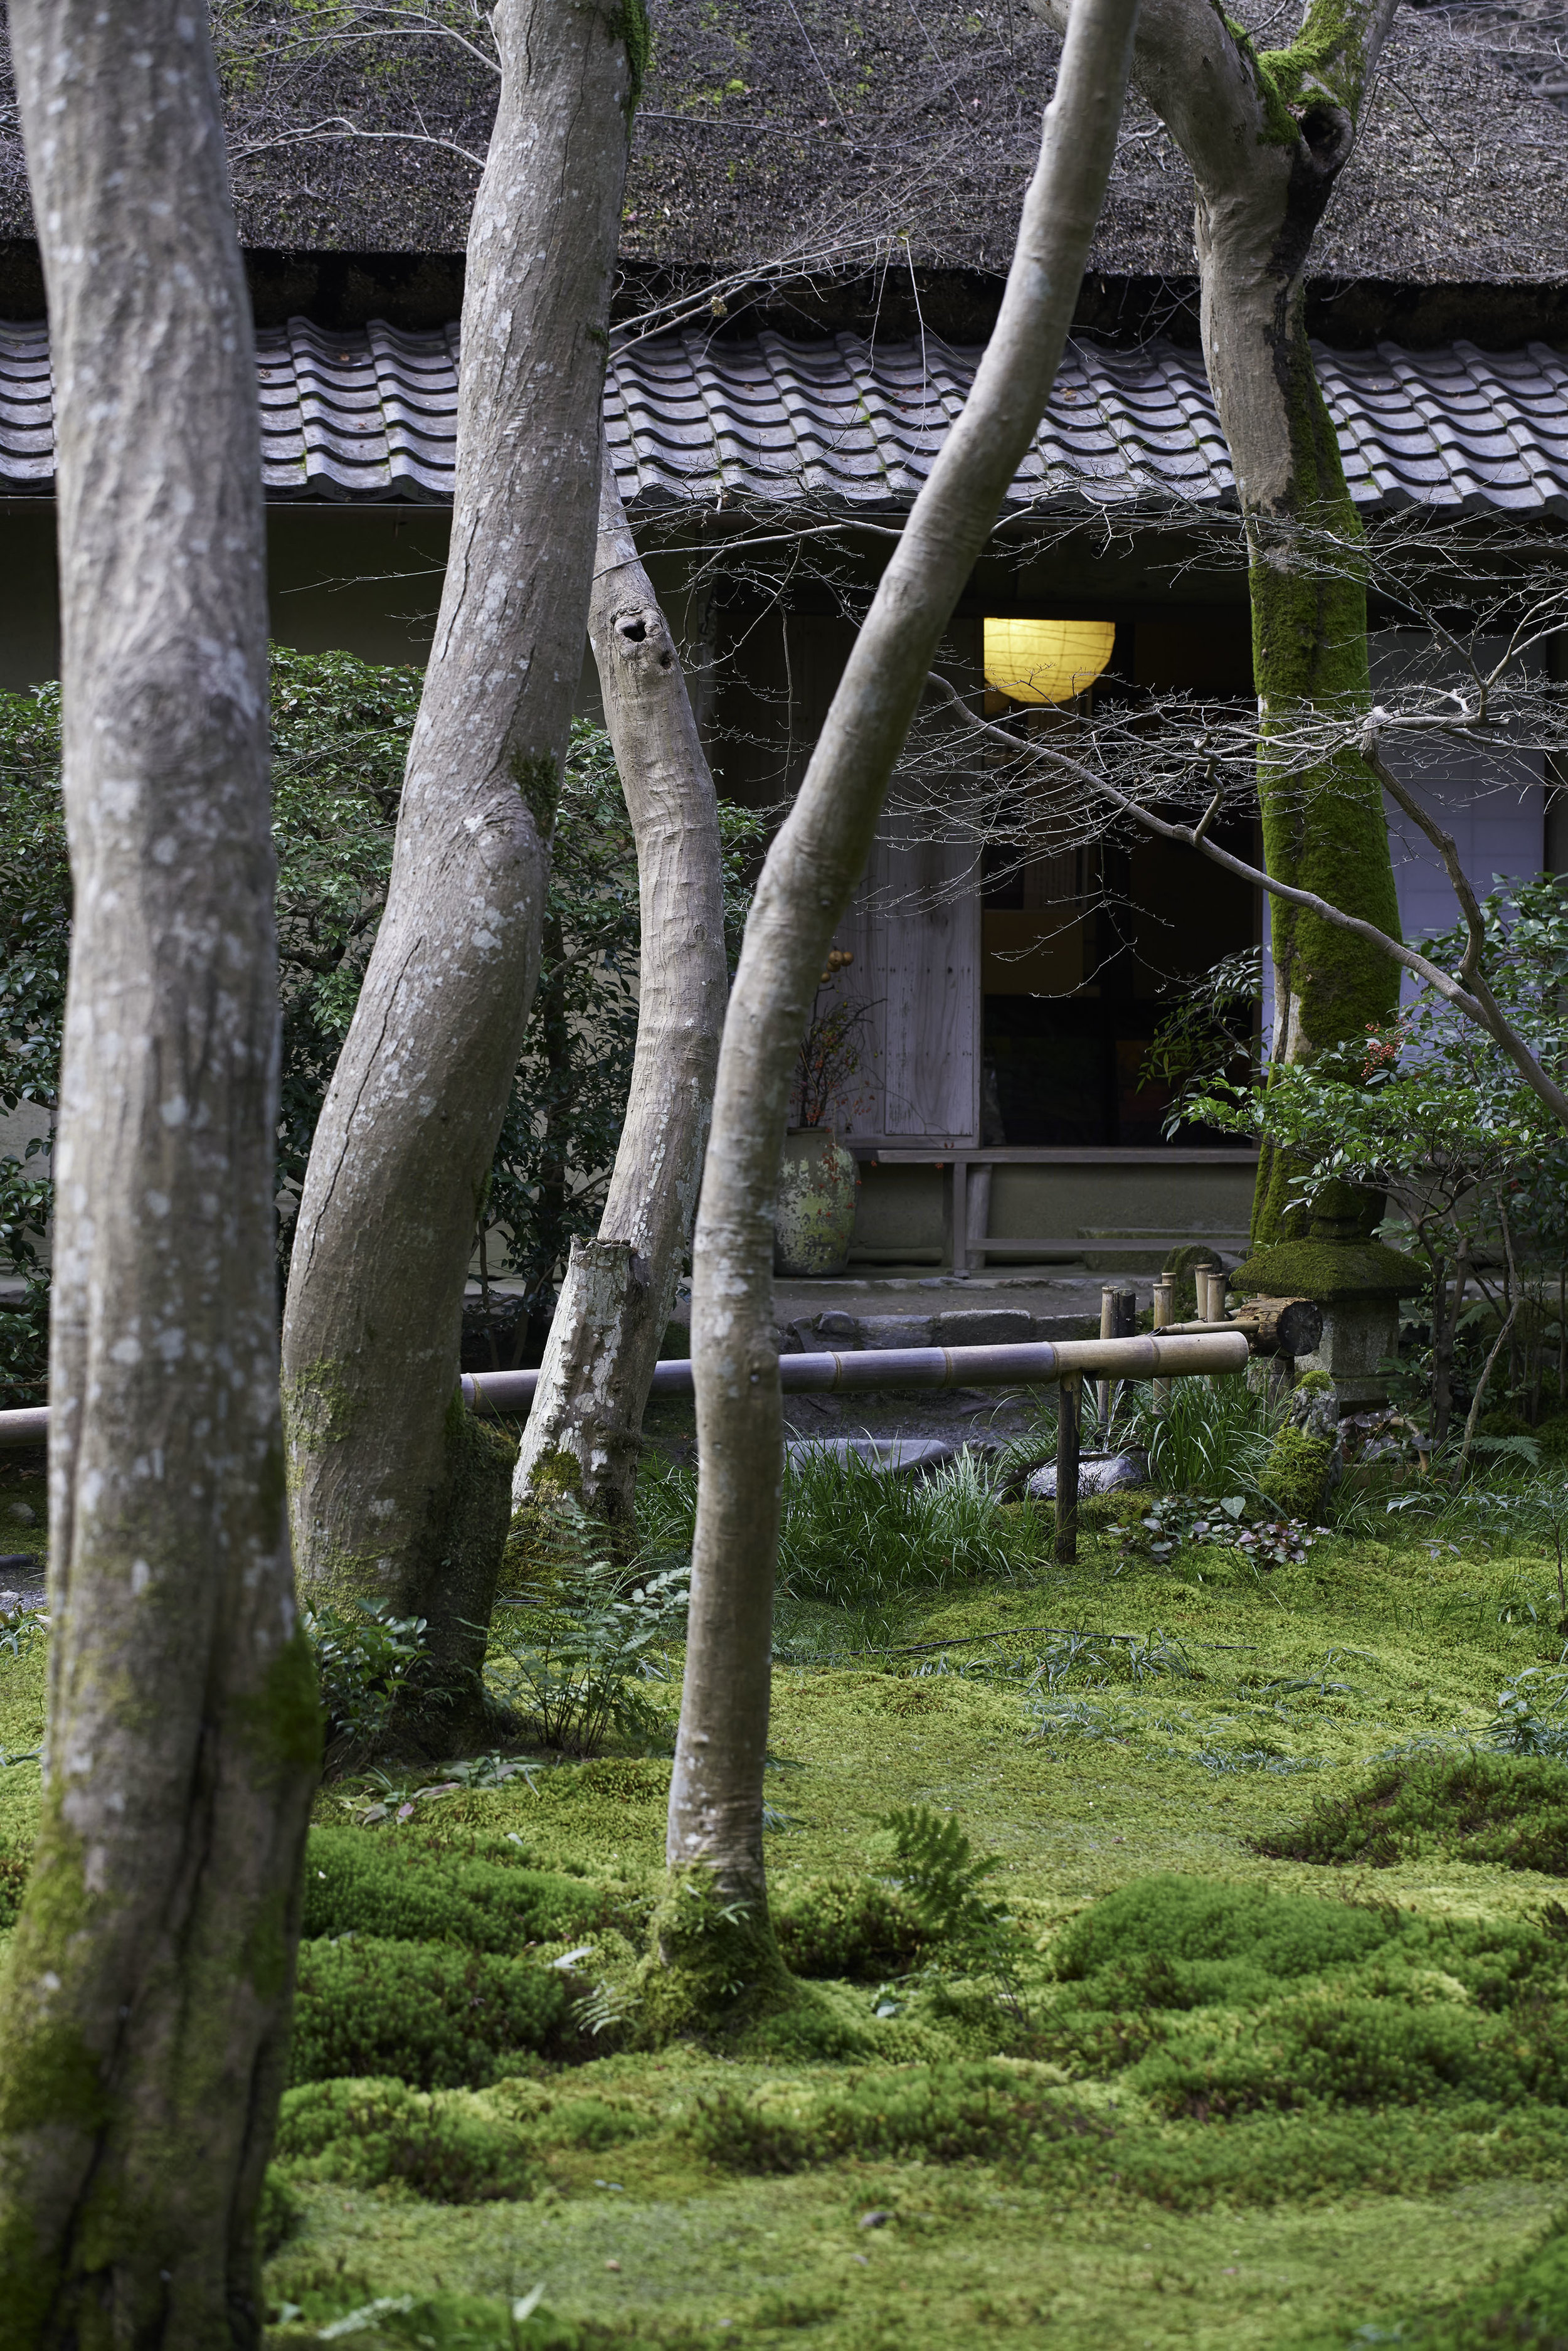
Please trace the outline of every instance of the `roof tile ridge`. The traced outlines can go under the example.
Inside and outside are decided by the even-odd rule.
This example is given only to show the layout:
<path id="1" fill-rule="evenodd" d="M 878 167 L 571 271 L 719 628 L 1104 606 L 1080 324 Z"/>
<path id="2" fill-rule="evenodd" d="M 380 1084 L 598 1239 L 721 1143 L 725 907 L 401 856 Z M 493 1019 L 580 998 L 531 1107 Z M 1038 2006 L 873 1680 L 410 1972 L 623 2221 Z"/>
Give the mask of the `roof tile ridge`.
<path id="1" fill-rule="evenodd" d="M 1346 360 L 1383 364 L 1380 344 L 1369 353 L 1342 351 L 1314 338 L 1308 339 L 1314 373 L 1339 448 L 1347 490 L 1354 505 L 1372 507 L 1401 503 L 1409 494 L 1390 462 L 1389 453 L 1379 434 L 1378 388 L 1367 386 L 1360 368 L 1343 365 Z M 1347 444 L 1362 468 L 1359 476 L 1346 463 Z M 1364 481 L 1369 495 L 1358 495 L 1358 481 Z"/>
<path id="2" fill-rule="evenodd" d="M 1492 368 L 1490 361 L 1516 355 L 1486 353 L 1467 339 L 1457 339 L 1453 349 L 1463 356 L 1473 383 L 1484 383 L 1493 416 L 1506 429 L 1516 455 L 1527 475 L 1532 491 L 1545 503 L 1563 495 L 1564 486 L 1558 470 L 1538 438 L 1539 422 L 1511 373 Z"/>
<path id="3" fill-rule="evenodd" d="M 876 346 L 866 338 L 841 329 L 834 337 L 853 386 L 857 411 L 872 433 L 878 474 L 888 495 L 896 496 L 895 473 L 918 486 L 928 477 L 939 449 L 961 413 L 973 382 L 974 368 L 965 369 L 947 345 L 930 334 L 887 348 L 920 352 L 923 413 L 918 423 L 895 413 L 890 384 L 876 364 Z M 934 373 L 930 360 L 934 342 L 948 366 L 947 381 Z M 929 418 L 933 403 L 939 413 L 935 429 Z M 896 464 L 889 460 L 887 443 L 898 452 Z"/>
<path id="4" fill-rule="evenodd" d="M 763 373 L 786 419 L 791 441 L 792 467 L 766 468 L 770 478 L 793 483 L 803 495 L 817 487 L 831 486 L 835 456 L 843 447 L 842 431 L 826 429 L 811 409 L 811 387 L 802 380 L 797 354 L 803 346 L 765 324 L 754 338 Z"/>

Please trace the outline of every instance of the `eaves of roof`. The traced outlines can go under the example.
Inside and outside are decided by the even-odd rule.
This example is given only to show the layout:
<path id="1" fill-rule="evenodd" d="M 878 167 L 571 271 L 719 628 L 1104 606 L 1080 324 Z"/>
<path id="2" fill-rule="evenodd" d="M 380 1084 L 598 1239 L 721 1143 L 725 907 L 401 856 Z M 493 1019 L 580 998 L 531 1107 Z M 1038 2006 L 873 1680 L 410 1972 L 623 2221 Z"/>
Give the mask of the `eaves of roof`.
<path id="1" fill-rule="evenodd" d="M 877 345 L 846 333 L 821 342 L 793 342 L 770 330 L 742 342 L 689 332 L 633 343 L 612 357 L 603 403 L 608 441 L 628 506 L 636 514 L 728 506 L 867 515 L 907 509 L 967 396 L 980 352 L 936 340 Z M 1367 352 L 1317 349 L 1318 369 L 1355 502 L 1369 513 L 1425 505 L 1449 515 L 1494 511 L 1568 514 L 1568 356 L 1541 342 L 1500 354 L 1462 342 L 1413 353 L 1386 341 Z M 363 332 L 334 334 L 299 319 L 257 336 L 265 487 L 271 500 L 445 503 L 452 496 L 457 405 L 457 328 L 414 335 L 373 321 Z M 1080 342 L 1069 346 L 1037 438 L 1009 494 L 1008 510 L 1233 506 L 1233 475 L 1200 356 L 1166 340 L 1128 350 Z M 55 463 L 47 329 L 0 324 L 0 495 L 51 493 Z"/>

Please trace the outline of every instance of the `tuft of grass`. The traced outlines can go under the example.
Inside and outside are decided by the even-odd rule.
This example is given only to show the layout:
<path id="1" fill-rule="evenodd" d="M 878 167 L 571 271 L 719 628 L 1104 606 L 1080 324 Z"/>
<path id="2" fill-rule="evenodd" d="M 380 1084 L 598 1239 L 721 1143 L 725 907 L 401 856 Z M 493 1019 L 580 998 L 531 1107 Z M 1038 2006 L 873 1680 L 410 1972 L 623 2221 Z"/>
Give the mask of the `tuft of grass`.
<path id="1" fill-rule="evenodd" d="M 1049 1513 L 1030 1500 L 1009 1506 L 974 1456 L 965 1454 L 925 1479 L 892 1476 L 852 1456 L 845 1459 L 810 1451 L 792 1461 L 786 1474 L 779 1573 L 779 1591 L 795 1599 L 831 1606 L 856 1619 L 891 1621 L 909 1598 L 978 1583 L 1015 1581 L 1037 1569 L 1050 1541 Z"/>
<path id="2" fill-rule="evenodd" d="M 1259 1500 L 1274 1438 L 1282 1418 L 1283 1405 L 1248 1386 L 1244 1374 L 1183 1378 L 1170 1383 L 1166 1400 L 1156 1408 L 1152 1388 L 1138 1388 L 1130 1418 L 1131 1439 L 1148 1455 L 1150 1484 L 1156 1492 L 1220 1497 L 1238 1494 Z"/>
<path id="3" fill-rule="evenodd" d="M 837 1633 L 846 1648 L 888 1628 L 913 1598 L 988 1582 L 1009 1583 L 1032 1575 L 1049 1552 L 1054 1531 L 1051 1510 L 1029 1499 L 1010 1503 L 1002 1483 L 967 1452 L 924 1479 L 892 1475 L 852 1455 L 845 1458 L 810 1449 L 786 1464 L 778 1575 L 779 1593 L 797 1604 L 789 1632 L 802 1630 L 800 1604 L 841 1612 Z M 689 1552 L 695 1508 L 695 1476 L 688 1469 L 650 1461 L 638 1486 L 639 1538 L 647 1555 L 661 1557 Z"/>

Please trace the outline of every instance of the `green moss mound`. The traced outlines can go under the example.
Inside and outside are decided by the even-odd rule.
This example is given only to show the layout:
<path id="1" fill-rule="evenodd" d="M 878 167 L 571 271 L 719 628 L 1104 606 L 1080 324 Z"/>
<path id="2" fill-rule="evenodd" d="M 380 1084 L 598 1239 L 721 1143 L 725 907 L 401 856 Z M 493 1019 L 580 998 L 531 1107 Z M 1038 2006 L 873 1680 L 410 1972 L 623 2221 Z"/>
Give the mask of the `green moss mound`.
<path id="1" fill-rule="evenodd" d="M 1538 1423 L 1532 1433 L 1541 1448 L 1542 1458 L 1552 1463 L 1568 1458 L 1568 1413 L 1559 1413 L 1543 1419 Z"/>
<path id="2" fill-rule="evenodd" d="M 295 2085 L 341 2076 L 392 2075 L 419 2089 L 479 2087 L 519 2069 L 527 2054 L 569 2040 L 566 1986 L 559 1972 L 517 1959 L 443 1945 L 357 1936 L 334 1942 L 313 1940 L 301 1944 L 289 2073 Z"/>
<path id="3" fill-rule="evenodd" d="M 456 2204 L 531 2197 L 542 2178 L 517 2133 L 463 2092 L 423 2095 L 398 2079 L 374 2077 L 317 2081 L 284 2093 L 275 2150 L 277 2162 L 298 2178 L 372 2189 L 398 2183 L 430 2201 Z"/>
<path id="4" fill-rule="evenodd" d="M 1286 1519 L 1315 1523 L 1322 1516 L 1333 1455 L 1333 1443 L 1328 1438 L 1292 1426 L 1281 1428 L 1273 1439 L 1265 1470 L 1260 1481 L 1260 1489 Z"/>
<path id="5" fill-rule="evenodd" d="M 798 1977 L 877 1980 L 904 1967 L 930 1938 L 894 1889 L 868 1876 L 831 1876 L 813 1879 L 779 1893 L 772 1904 L 772 1920 L 779 1952 L 791 1972 Z"/>
<path id="6" fill-rule="evenodd" d="M 519 1952 L 531 1942 L 571 1938 L 609 1921 L 612 1907 L 603 1889 L 570 1876 L 447 1855 L 434 1843 L 382 1831 L 329 1828 L 313 1830 L 308 1843 L 302 1932 L 307 1938 L 362 1934 L 411 1941 L 446 1941 L 484 1952 Z"/>
<path id="7" fill-rule="evenodd" d="M 1568 1764 L 1549 1757 L 1515 1757 L 1473 1752 L 1460 1756 L 1394 1758 L 1379 1765 L 1346 1796 L 1318 1800 L 1301 1824 L 1277 1837 L 1256 1841 L 1255 1850 L 1273 1856 L 1329 1865 L 1383 1867 L 1438 1854 L 1469 1862 L 1568 1876 Z"/>
<path id="8" fill-rule="evenodd" d="M 1091 2145 L 1109 2136 L 1108 2128 L 1032 2070 L 985 2063 L 915 2065 L 878 2071 L 824 2092 L 800 2084 L 768 2085 L 750 2095 L 722 2090 L 702 2100 L 688 2126 L 688 2137 L 704 2156 L 727 2168 L 753 2173 L 788 2173 L 831 2160 L 900 2158 L 946 2163 L 974 2160 L 1017 2163 L 1040 2142 Z"/>
<path id="9" fill-rule="evenodd" d="M 1328 2106 L 1383 2108 L 1392 2105 L 1431 2107 L 1454 2100 L 1508 2106 L 1533 2101 L 1559 2105 L 1568 2084 L 1568 2074 L 1550 2034 L 1521 2029 L 1520 2016 L 1485 2017 L 1414 1983 L 1403 2001 L 1391 1986 L 1374 1998 L 1350 1999 L 1337 1992 L 1283 2003 L 1239 2040 L 1228 2019 L 1207 2032 L 1189 2030 L 1130 2070 L 1129 2082 L 1162 2116 L 1204 2122 L 1226 2121 L 1242 2114 Z"/>
<path id="10" fill-rule="evenodd" d="M 1101 1900 L 1068 1926 L 1053 1949 L 1054 1972 L 1061 1981 L 1084 1982 L 1114 1971 L 1128 1975 L 1153 1962 L 1162 1986 L 1177 1987 L 1176 1967 L 1241 1967 L 1271 1980 L 1301 1978 L 1364 1959 L 1379 1950 L 1398 1929 L 1397 1916 L 1310 1895 L 1295 1896 L 1163 1874 L 1136 1881 Z M 1176 2005 L 1194 2005 L 1221 1980 L 1197 1976 Z"/>

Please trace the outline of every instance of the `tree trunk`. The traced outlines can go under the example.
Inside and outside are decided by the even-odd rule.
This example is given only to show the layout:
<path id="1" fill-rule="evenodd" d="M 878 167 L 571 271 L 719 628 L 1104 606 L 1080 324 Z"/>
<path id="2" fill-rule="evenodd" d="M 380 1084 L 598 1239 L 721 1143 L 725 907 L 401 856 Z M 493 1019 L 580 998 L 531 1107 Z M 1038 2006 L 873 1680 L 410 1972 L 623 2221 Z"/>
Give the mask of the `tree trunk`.
<path id="1" fill-rule="evenodd" d="M 1365 582 L 1356 554 L 1363 534 L 1315 372 L 1304 319 L 1305 277 L 1312 236 L 1355 139 L 1396 0 L 1312 0 L 1291 48 L 1260 53 L 1210 0 L 1144 0 L 1133 78 L 1193 167 L 1205 360 L 1232 462 L 1249 547 L 1255 684 L 1265 733 L 1258 776 L 1268 872 L 1322 896 L 1398 938 L 1398 912 L 1381 789 L 1354 749 L 1303 769 L 1299 755 L 1270 758 L 1270 736 L 1290 742 L 1304 705 L 1352 713 L 1370 707 Z M 1301 1062 L 1395 1017 L 1400 976 L 1379 948 L 1275 898 L 1270 906 L 1277 1008 L 1274 1060 Z M 1281 1239 L 1306 1220 L 1285 1211 L 1291 1168 L 1265 1144 L 1260 1158 L 1251 1228 L 1254 1245 Z M 1339 1185 L 1312 1211 L 1312 1231 L 1327 1238 L 1369 1235 L 1382 1213 L 1379 1196 Z M 1065 0 L 1030 0 L 1037 12 L 1061 26 Z"/>
<path id="2" fill-rule="evenodd" d="M 708 1896 L 766 1928 L 761 1798 L 768 1711 L 771 1618 L 782 1468 L 781 1409 L 772 1301 L 772 1218 L 790 1085 L 825 953 L 867 859 L 888 781 L 944 629 L 1037 427 L 1063 345 L 1109 172 L 1123 101 L 1135 0 L 1077 0 L 998 319 L 969 397 L 916 501 L 852 653 L 795 805 L 768 853 L 752 908 L 724 1034 L 694 1254 L 693 1344 L 701 1472 L 682 1714 L 669 1811 L 667 1857 L 677 1876 L 661 1934 L 665 1958 L 686 1962 L 722 1938 L 679 1929 L 680 1916 Z"/>
<path id="3" fill-rule="evenodd" d="M 297 1221 L 283 1341 L 295 1549 L 307 1586 L 324 1593 L 365 1595 L 430 1618 L 432 1680 L 451 1694 L 445 1707 L 427 1707 L 420 1736 L 453 1746 L 477 1728 L 483 1647 L 507 1518 L 511 1447 L 455 1405 L 462 1296 L 478 1214 L 538 973 L 550 834 L 582 652 L 592 564 L 610 277 L 614 256 L 642 15 L 629 0 L 502 0 L 493 17 L 502 65 L 501 99 L 468 239 L 453 532 L 440 612 L 402 799 L 387 907 L 316 1135 Z"/>
<path id="4" fill-rule="evenodd" d="M 599 539 L 590 628 L 610 735 L 637 847 L 641 923 L 637 1042 L 625 1120 L 597 1239 L 574 1244 L 514 1476 L 514 1510 L 570 1488 L 592 1514 L 616 1529 L 630 1529 L 642 1419 L 692 1219 L 709 1119 L 726 994 L 722 869 L 716 795 L 674 641 L 635 549 L 607 452 L 601 475 Z"/>
<path id="5" fill-rule="evenodd" d="M 75 901 L 59 1125 L 51 1373 L 50 1664 L 44 1802 L 32 1876 L 0 1991 L 0 2307 L 7 2346 L 260 2343 L 256 2212 L 285 2064 L 303 1835 L 320 1750 L 316 1669 L 295 1614 L 283 1488 L 273 1253 L 277 992 L 267 744 L 265 554 L 254 348 L 204 16 L 162 1 L 107 11 L 91 0 L 13 0 L 10 23 L 57 371 L 65 797 Z"/>

